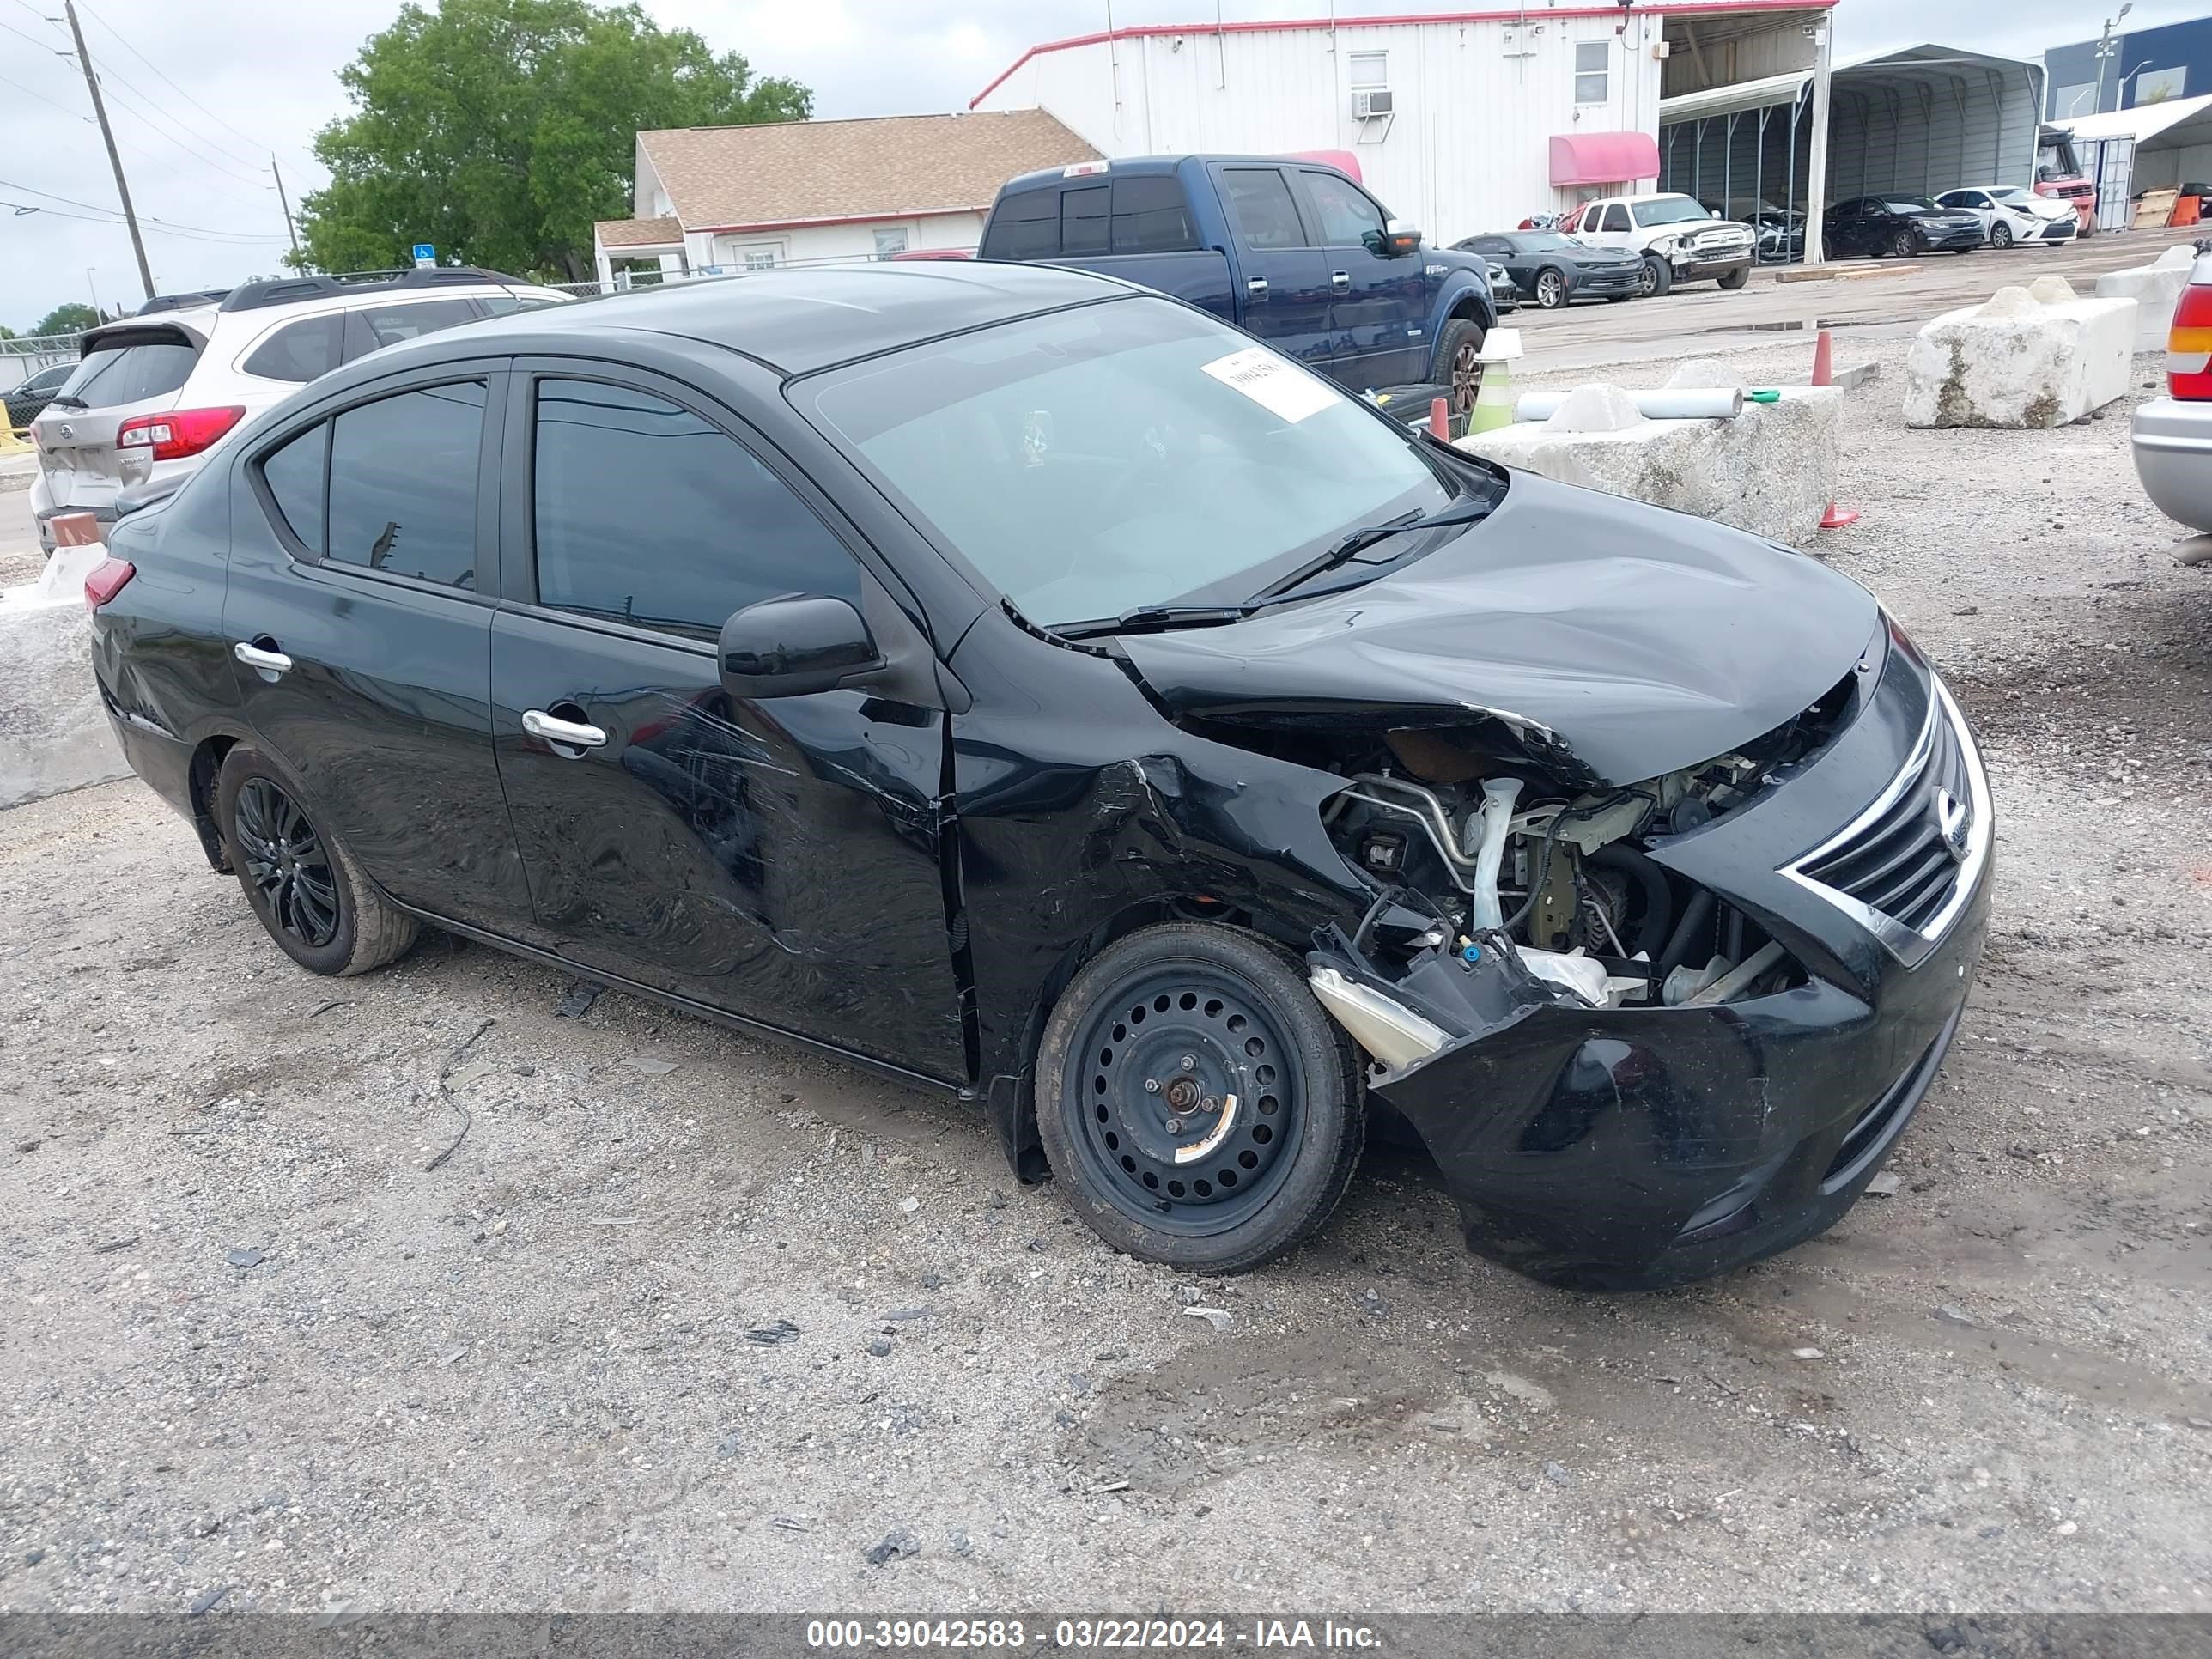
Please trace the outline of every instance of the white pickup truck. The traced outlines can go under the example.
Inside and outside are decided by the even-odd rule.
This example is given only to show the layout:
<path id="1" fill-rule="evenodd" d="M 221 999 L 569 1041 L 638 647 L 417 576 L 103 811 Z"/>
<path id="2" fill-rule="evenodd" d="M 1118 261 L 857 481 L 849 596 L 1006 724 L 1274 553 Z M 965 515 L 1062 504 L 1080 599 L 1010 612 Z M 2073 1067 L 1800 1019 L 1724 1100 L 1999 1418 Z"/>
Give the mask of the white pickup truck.
<path id="1" fill-rule="evenodd" d="M 1754 235 L 1749 226 L 1717 218 L 1697 199 L 1678 192 L 1605 197 L 1585 204 L 1559 227 L 1586 244 L 1627 248 L 1644 256 L 1644 295 L 1662 295 L 1680 283 L 1712 279 L 1723 289 L 1741 289 L 1747 281 L 1753 258 Z"/>

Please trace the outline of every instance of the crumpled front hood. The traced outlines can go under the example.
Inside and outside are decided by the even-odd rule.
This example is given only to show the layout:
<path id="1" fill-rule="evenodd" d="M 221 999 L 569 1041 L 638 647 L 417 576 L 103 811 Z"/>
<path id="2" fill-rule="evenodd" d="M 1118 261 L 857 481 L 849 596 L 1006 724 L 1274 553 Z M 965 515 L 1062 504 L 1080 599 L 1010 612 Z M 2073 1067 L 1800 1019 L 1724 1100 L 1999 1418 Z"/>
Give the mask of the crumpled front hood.
<path id="1" fill-rule="evenodd" d="M 1335 720 L 1434 725 L 1494 717 L 1516 728 L 1544 727 L 1605 782 L 1628 784 L 1721 757 L 1805 710 L 1849 672 L 1880 627 L 1878 607 L 1868 592 L 1817 562 L 1723 526 L 1515 471 L 1503 504 L 1486 520 L 1401 571 L 1341 593 L 1268 611 L 1226 627 L 1127 636 L 1119 644 L 1153 694 L 1173 713 L 1234 723 L 1325 725 Z"/>

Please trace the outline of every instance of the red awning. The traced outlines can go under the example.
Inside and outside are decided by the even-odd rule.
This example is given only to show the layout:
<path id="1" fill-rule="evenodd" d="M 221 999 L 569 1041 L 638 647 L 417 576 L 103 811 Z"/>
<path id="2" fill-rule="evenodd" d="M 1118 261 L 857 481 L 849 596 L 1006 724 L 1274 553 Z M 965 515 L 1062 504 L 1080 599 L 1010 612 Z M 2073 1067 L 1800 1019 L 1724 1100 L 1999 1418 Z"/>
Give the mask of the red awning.
<path id="1" fill-rule="evenodd" d="M 1553 137 L 1549 141 L 1551 182 L 1554 187 L 1617 184 L 1659 177 L 1661 167 L 1656 139 L 1641 131 L 1609 131 Z"/>

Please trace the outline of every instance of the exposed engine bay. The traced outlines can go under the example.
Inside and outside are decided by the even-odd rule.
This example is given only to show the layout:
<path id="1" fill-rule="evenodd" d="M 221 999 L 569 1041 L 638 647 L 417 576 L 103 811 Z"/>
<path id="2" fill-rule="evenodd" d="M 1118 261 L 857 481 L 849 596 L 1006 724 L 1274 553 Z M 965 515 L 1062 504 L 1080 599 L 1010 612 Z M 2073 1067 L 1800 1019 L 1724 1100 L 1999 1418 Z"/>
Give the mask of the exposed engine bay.
<path id="1" fill-rule="evenodd" d="M 1758 799 L 1827 744 L 1849 707 L 1853 688 L 1849 677 L 1806 711 L 1735 751 L 1620 788 L 1562 781 L 1558 770 L 1530 764 L 1528 745 L 1481 744 L 1480 731 L 1387 729 L 1351 763 L 1335 763 L 1350 786 L 1328 801 L 1323 817 L 1334 842 L 1396 903 L 1433 918 L 1433 927 L 1399 943 L 1403 961 L 1439 948 L 1477 961 L 1486 946 L 1509 945 L 1528 972 L 1591 1007 L 1695 1006 L 1767 994 L 1802 981 L 1802 971 L 1752 918 L 1662 868 L 1645 850 L 1664 838 L 1682 836 Z M 1354 941 L 1378 961 L 1390 951 L 1387 939 Z"/>

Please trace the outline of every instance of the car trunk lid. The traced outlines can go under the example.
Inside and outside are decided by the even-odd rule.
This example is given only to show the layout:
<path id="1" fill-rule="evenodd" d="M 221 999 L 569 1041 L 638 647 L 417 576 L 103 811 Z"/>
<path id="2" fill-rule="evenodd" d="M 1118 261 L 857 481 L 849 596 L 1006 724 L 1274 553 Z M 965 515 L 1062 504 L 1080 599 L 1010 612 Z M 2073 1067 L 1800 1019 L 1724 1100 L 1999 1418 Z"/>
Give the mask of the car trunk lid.
<path id="1" fill-rule="evenodd" d="M 154 323 L 133 319 L 88 331 L 77 370 L 33 423 L 32 432 L 50 498 L 57 508 L 106 507 L 126 483 L 125 452 L 117 444 L 118 428 L 131 418 L 172 410 L 207 341 L 204 331 L 179 319 Z M 134 456 L 131 461 L 143 477 L 143 461 Z"/>

